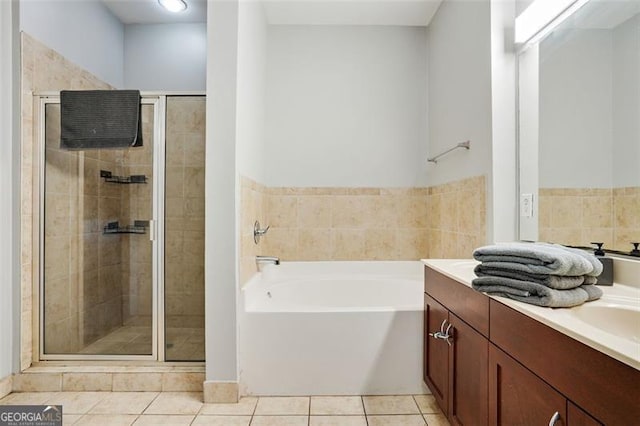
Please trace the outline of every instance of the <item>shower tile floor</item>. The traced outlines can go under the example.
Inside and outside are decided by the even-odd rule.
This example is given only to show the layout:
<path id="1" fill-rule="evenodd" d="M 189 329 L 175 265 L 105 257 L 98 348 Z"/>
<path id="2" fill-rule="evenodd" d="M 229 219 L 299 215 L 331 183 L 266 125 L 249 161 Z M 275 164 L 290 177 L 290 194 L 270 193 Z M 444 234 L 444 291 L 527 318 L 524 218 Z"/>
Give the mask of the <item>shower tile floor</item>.
<path id="1" fill-rule="evenodd" d="M 79 353 L 98 355 L 150 355 L 152 346 L 152 330 L 150 326 L 126 325 L 113 331 L 82 349 Z M 201 361 L 205 360 L 204 337 L 204 328 L 166 328 L 166 361 Z"/>
<path id="2" fill-rule="evenodd" d="M 244 397 L 236 404 L 202 404 L 202 393 L 192 392 L 41 392 L 37 393 L 14 393 L 0 400 L 0 405 L 6 404 L 25 405 L 34 404 L 63 405 L 63 425 L 177 425 L 250 426 L 410 426 L 417 425 L 440 426 L 449 425 L 431 395 L 320 397 Z"/>

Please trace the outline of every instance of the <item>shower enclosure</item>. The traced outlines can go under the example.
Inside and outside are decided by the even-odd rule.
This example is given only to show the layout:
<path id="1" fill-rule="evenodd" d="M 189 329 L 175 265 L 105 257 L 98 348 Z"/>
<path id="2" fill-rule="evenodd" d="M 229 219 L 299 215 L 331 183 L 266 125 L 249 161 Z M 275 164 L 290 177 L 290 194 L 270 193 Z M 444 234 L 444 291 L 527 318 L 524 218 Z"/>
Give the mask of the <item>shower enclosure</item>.
<path id="1" fill-rule="evenodd" d="M 39 350 L 41 360 L 130 359 L 165 361 L 204 361 L 204 197 L 205 99 L 203 95 L 143 94 L 141 101 L 143 146 L 123 149 L 89 149 L 82 151 L 69 151 L 60 147 L 60 103 L 58 94 L 37 95 L 40 163 L 39 172 L 40 250 L 39 323 L 40 329 Z"/>

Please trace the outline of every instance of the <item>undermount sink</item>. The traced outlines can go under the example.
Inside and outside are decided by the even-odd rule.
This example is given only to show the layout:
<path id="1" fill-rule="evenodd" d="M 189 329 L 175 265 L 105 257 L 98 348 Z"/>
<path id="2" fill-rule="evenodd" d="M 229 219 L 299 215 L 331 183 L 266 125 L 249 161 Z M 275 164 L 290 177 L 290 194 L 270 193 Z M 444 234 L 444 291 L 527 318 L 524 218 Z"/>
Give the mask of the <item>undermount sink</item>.
<path id="1" fill-rule="evenodd" d="M 619 337 L 640 343 L 640 306 L 621 305 L 615 304 L 599 305 L 587 303 L 577 308 L 574 308 L 572 313 L 580 320 L 592 326 Z"/>

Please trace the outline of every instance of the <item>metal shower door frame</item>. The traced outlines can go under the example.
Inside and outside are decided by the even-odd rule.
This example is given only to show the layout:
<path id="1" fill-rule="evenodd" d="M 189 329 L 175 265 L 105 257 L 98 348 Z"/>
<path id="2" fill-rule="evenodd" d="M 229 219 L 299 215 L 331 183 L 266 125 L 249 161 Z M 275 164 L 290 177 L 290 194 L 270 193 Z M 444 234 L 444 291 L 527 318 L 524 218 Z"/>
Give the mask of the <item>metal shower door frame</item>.
<path id="1" fill-rule="evenodd" d="M 149 234 L 152 244 L 152 355 L 142 355 L 44 354 L 44 252 L 45 162 L 45 110 L 47 105 L 60 103 L 60 92 L 43 92 L 34 94 L 35 120 L 35 148 L 38 154 L 37 175 L 37 205 L 35 211 L 39 211 L 38 226 L 38 286 L 33 298 L 38 307 L 34 323 L 37 327 L 37 339 L 33 338 L 35 343 L 34 354 L 38 354 L 40 361 L 165 361 L 164 270 L 164 251 L 165 233 L 164 229 L 165 191 L 165 158 L 166 100 L 167 94 L 156 92 L 141 93 L 141 105 L 154 105 L 153 156 L 152 218 L 149 227 Z"/>

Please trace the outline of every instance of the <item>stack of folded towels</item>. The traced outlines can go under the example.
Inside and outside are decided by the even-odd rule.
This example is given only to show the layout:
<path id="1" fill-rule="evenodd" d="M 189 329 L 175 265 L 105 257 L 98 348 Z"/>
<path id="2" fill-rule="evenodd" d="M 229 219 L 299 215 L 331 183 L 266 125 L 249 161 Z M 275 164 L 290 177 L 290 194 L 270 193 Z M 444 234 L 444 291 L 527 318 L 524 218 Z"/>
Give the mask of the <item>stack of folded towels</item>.
<path id="1" fill-rule="evenodd" d="M 596 300 L 602 296 L 602 290 L 594 285 L 603 268 L 602 263 L 594 256 L 582 250 L 570 248 L 555 244 L 537 243 L 507 243 L 480 247 L 474 251 L 473 257 L 481 262 L 475 269 L 476 278 L 472 281 L 473 288 L 479 291 L 494 295 L 504 296 L 515 300 L 546 307 L 569 307 L 576 306 L 588 301 Z"/>

